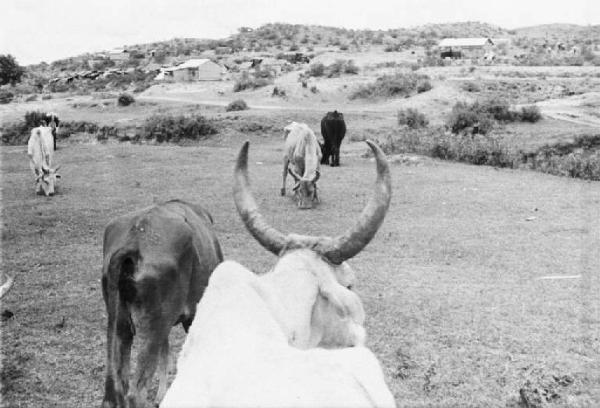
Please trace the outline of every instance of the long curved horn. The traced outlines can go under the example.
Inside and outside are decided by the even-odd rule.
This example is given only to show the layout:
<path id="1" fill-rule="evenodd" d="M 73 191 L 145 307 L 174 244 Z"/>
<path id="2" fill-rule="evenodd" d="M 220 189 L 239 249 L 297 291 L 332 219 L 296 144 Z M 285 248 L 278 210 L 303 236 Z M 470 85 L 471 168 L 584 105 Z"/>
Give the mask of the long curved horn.
<path id="1" fill-rule="evenodd" d="M 0 298 L 2 298 L 11 288 L 13 284 L 13 278 L 7 275 L 7 279 L 5 283 L 1 286 L 0 287 Z"/>
<path id="2" fill-rule="evenodd" d="M 288 167 L 288 172 L 295 180 L 297 182 L 301 179 L 301 175 L 300 177 L 291 167 Z"/>
<path id="3" fill-rule="evenodd" d="M 233 190 L 234 200 L 239 214 L 246 227 L 253 237 L 264 247 L 276 255 L 278 255 L 285 246 L 286 242 L 285 236 L 274 228 L 270 227 L 259 212 L 258 207 L 250 192 L 247 168 L 249 141 L 246 141 L 242 147 L 238 156 L 234 172 L 234 181 Z"/>
<path id="4" fill-rule="evenodd" d="M 331 262 L 335 264 L 340 264 L 346 260 L 351 258 L 360 252 L 370 241 L 374 236 L 381 224 L 385 216 L 388 209 L 391 197 L 391 177 L 388 163 L 382 150 L 376 144 L 369 140 L 365 141 L 374 153 L 377 167 L 377 178 L 374 193 L 360 215 L 356 224 L 344 234 L 333 239 L 331 244 L 320 250 L 321 254 Z"/>

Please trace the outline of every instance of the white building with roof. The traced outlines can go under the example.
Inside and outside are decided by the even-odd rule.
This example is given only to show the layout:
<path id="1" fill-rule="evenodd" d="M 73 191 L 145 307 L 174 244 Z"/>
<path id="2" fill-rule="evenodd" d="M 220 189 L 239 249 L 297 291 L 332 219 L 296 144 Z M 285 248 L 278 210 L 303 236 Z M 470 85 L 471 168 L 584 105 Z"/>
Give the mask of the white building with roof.
<path id="1" fill-rule="evenodd" d="M 445 38 L 440 41 L 438 45 L 441 52 L 440 56 L 443 58 L 447 57 L 454 58 L 481 58 L 492 50 L 494 43 L 491 38 L 483 37 L 476 37 L 472 38 Z"/>
<path id="2" fill-rule="evenodd" d="M 225 70 L 222 66 L 208 59 L 191 59 L 175 66 L 163 69 L 159 75 L 155 78 L 156 80 L 171 79 L 175 81 L 208 81 L 221 80 Z"/>

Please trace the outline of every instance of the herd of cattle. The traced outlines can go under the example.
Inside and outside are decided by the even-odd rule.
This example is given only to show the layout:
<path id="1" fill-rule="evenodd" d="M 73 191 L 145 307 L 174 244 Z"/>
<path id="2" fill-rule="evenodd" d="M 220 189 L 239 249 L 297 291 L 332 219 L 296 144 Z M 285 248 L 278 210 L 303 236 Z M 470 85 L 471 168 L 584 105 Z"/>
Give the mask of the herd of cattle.
<path id="1" fill-rule="evenodd" d="M 154 399 L 162 408 L 197 407 L 394 407 L 395 403 L 375 354 L 365 347 L 364 312 L 361 300 L 352 289 L 355 279 L 354 272 L 346 261 L 360 252 L 375 235 L 387 212 L 391 196 L 391 175 L 384 153 L 374 142 L 366 141 L 375 156 L 377 176 L 374 192 L 353 227 L 337 237 L 311 236 L 281 232 L 270 226 L 260 212 L 250 190 L 248 171 L 249 141 L 241 148 L 234 169 L 233 197 L 238 213 L 250 234 L 266 249 L 279 258 L 266 274 L 257 275 L 239 263 L 224 260 L 210 213 L 199 205 L 174 199 L 112 220 L 105 229 L 103 245 L 102 292 L 108 317 L 106 374 L 102 408 L 148 406 L 148 389 L 156 372 L 159 378 L 158 391 Z M 342 113 L 328 112 L 321 124 L 324 144 L 320 146 L 314 133 L 307 125 L 294 122 L 285 127 L 285 144 L 282 195 L 285 195 L 286 175 L 290 174 L 295 180 L 293 191 L 299 208 L 311 208 L 318 200 L 316 183 L 320 175 L 320 164 L 339 165 L 339 147 L 346 130 Z M 32 130 L 28 149 L 38 191 L 51 196 L 56 172 L 52 167 L 52 126 L 41 126 Z M 177 373 L 169 388 L 167 382 L 170 329 L 180 322 L 187 335 L 177 362 Z M 139 342 L 137 363 L 130 383 L 130 356 L 135 335 Z"/>

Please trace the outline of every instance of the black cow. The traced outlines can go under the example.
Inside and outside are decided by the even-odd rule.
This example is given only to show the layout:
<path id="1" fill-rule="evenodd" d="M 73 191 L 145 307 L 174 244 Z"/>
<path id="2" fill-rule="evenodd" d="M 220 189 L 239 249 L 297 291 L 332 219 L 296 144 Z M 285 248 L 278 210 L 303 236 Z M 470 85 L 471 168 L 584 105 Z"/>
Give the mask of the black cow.
<path id="1" fill-rule="evenodd" d="M 56 132 L 57 128 L 59 125 L 60 121 L 58 117 L 55 113 L 46 113 L 43 118 L 43 120 L 44 126 L 53 128 L 52 129 L 53 143 L 54 150 L 56 150 Z"/>
<path id="2" fill-rule="evenodd" d="M 346 132 L 346 127 L 343 114 L 337 111 L 332 112 L 328 112 L 323 118 L 321 122 L 321 133 L 325 142 L 322 146 L 322 157 L 321 164 L 329 164 L 332 166 L 339 166 L 339 154 L 340 146 Z M 331 155 L 331 162 L 329 159 Z"/>

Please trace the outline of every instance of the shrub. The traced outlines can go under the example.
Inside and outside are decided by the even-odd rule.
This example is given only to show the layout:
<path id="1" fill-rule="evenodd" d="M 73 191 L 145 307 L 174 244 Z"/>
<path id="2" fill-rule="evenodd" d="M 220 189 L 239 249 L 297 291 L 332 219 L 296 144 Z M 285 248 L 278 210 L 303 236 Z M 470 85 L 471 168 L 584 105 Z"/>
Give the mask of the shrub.
<path id="1" fill-rule="evenodd" d="M 44 124 L 44 120 L 46 115 L 45 112 L 39 111 L 29 111 L 25 113 L 24 118 L 24 123 L 25 127 L 29 129 L 40 126 Z"/>
<path id="2" fill-rule="evenodd" d="M 417 84 L 417 89 L 416 87 L 417 93 L 421 93 L 426 92 L 432 89 L 432 86 L 429 80 L 427 79 L 421 79 Z"/>
<path id="3" fill-rule="evenodd" d="M 476 102 L 473 105 L 473 109 L 482 111 L 491 115 L 495 119 L 499 121 L 503 121 L 508 122 L 514 121 L 518 119 L 518 114 L 510 110 L 510 105 L 506 99 L 498 98 L 488 99 L 481 102 Z"/>
<path id="4" fill-rule="evenodd" d="M 478 84 L 472 81 L 466 81 L 468 82 L 464 82 L 461 86 L 461 89 L 467 92 L 480 92 L 481 89 L 480 88 Z"/>
<path id="5" fill-rule="evenodd" d="M 286 91 L 283 89 L 279 89 L 278 87 L 274 87 L 272 94 L 273 97 L 280 97 L 285 98 L 286 96 Z"/>
<path id="6" fill-rule="evenodd" d="M 123 94 L 120 94 L 117 100 L 118 105 L 121 106 L 127 106 L 135 102 L 135 101 L 134 97 L 130 94 L 126 93 L 121 93 Z"/>
<path id="7" fill-rule="evenodd" d="M 0 104 L 6 104 L 10 103 L 13 99 L 14 98 L 14 94 L 11 92 L 7 90 L 0 90 Z"/>
<path id="8" fill-rule="evenodd" d="M 426 127 L 429 123 L 425 115 L 417 110 L 412 108 L 400 110 L 397 115 L 398 120 L 398 124 L 406 126 L 411 129 L 417 129 L 421 128 Z"/>
<path id="9" fill-rule="evenodd" d="M 182 115 L 177 116 L 169 115 L 161 115 L 147 118 L 143 126 L 142 133 L 142 137 L 149 140 L 154 139 L 159 142 L 177 142 L 183 139 L 200 140 L 217 133 L 217 130 L 214 124 L 201 115 L 186 116 Z"/>
<path id="10" fill-rule="evenodd" d="M 474 133 L 479 133 L 486 134 L 493 126 L 493 117 L 488 113 L 481 110 L 477 104 L 469 104 L 462 102 L 457 102 L 453 107 L 450 115 L 446 123 L 447 127 L 455 134 L 467 128 L 474 128 Z"/>
<path id="11" fill-rule="evenodd" d="M 541 113 L 539 109 L 536 105 L 532 105 L 528 106 L 523 106 L 521 109 L 520 115 L 520 119 L 523 121 L 534 123 L 540 120 L 542 117 Z"/>
<path id="12" fill-rule="evenodd" d="M 47 100 L 52 99 L 52 95 L 50 94 L 43 94 L 41 98 L 43 100 Z"/>
<path id="13" fill-rule="evenodd" d="M 241 99 L 236 100 L 229 103 L 225 110 L 228 112 L 231 111 L 239 111 L 246 110 L 248 109 L 248 105 L 245 101 Z"/>
<path id="14" fill-rule="evenodd" d="M 307 76 L 319 77 L 323 76 L 325 73 L 325 65 L 319 62 L 316 63 L 312 64 L 311 64 L 306 72 Z"/>
<path id="15" fill-rule="evenodd" d="M 429 81 L 429 77 L 425 75 L 420 75 L 412 72 L 410 73 L 397 73 L 393 75 L 385 75 L 379 78 L 373 83 L 361 85 L 350 95 L 350 99 L 365 98 L 390 97 L 408 97 L 417 92 L 423 92 L 432 88 Z"/>
<path id="16" fill-rule="evenodd" d="M 310 89 L 311 92 L 315 94 L 319 92 L 318 88 L 316 86 L 312 86 Z"/>

